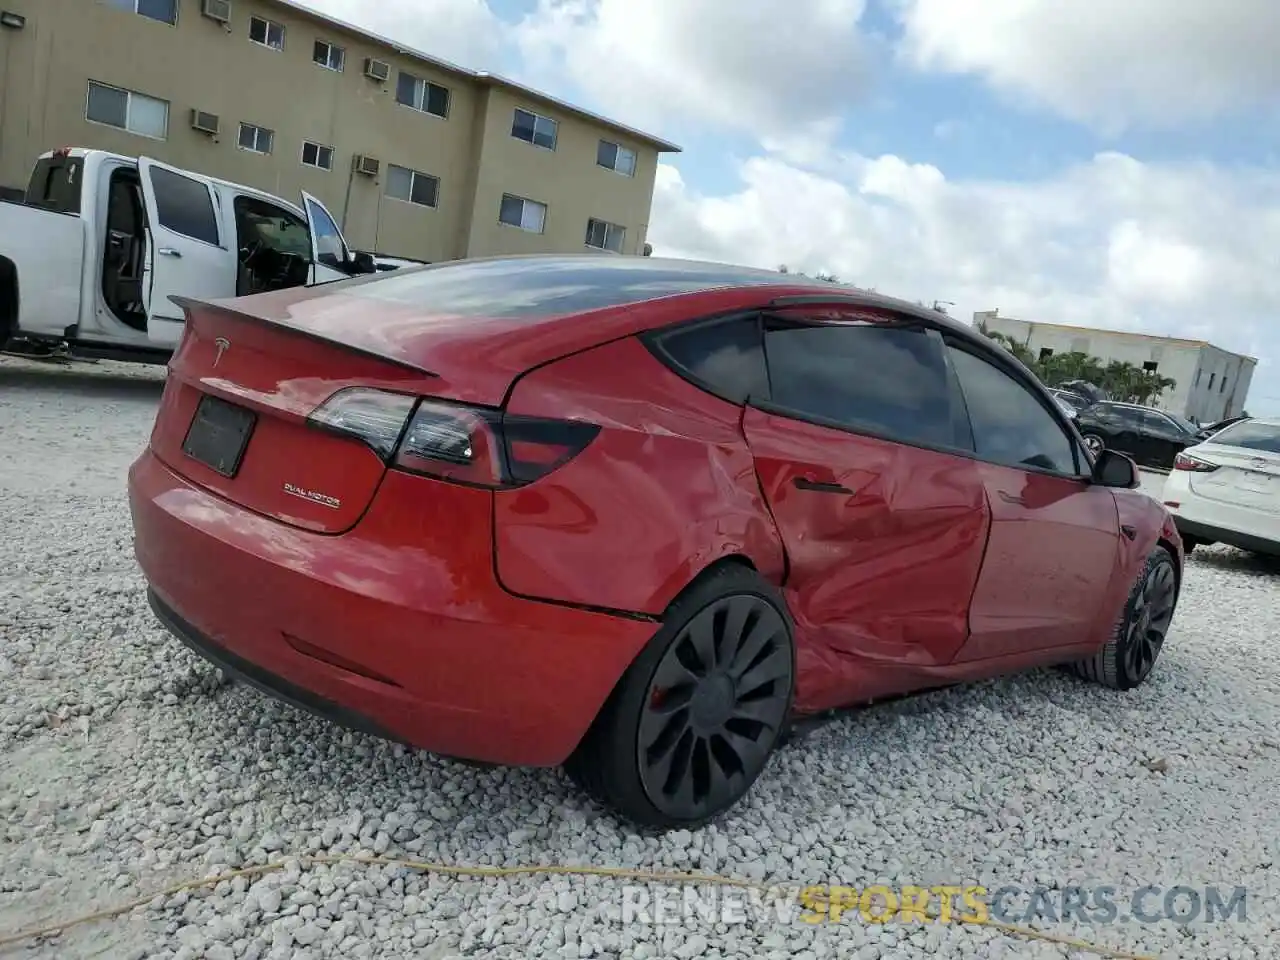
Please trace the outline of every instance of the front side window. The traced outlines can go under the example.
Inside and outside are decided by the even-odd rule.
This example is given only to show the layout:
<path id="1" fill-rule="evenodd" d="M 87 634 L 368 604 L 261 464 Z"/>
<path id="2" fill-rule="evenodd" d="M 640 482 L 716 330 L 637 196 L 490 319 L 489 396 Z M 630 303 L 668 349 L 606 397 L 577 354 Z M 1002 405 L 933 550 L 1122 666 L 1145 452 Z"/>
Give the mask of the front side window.
<path id="1" fill-rule="evenodd" d="M 963 394 L 972 428 L 975 452 L 983 459 L 1006 466 L 1038 469 L 1069 475 L 1077 475 L 1076 448 L 1066 431 L 1030 390 L 996 365 L 962 349 L 950 345 L 948 352 Z"/>
<path id="2" fill-rule="evenodd" d="M 504 194 L 501 201 L 499 219 L 501 223 L 535 233 L 542 233 L 545 227 L 546 205 L 540 202 L 507 194 Z"/>
<path id="3" fill-rule="evenodd" d="M 115 127 L 142 136 L 163 140 L 167 137 L 168 102 L 123 89 L 89 80 L 86 109 L 86 118 L 90 121 Z"/>
<path id="4" fill-rule="evenodd" d="M 250 24 L 249 37 L 252 42 L 265 46 L 273 50 L 279 51 L 283 49 L 285 32 L 284 26 L 276 22 L 255 16 L 250 18 Z"/>
<path id="5" fill-rule="evenodd" d="M 877 323 L 842 323 L 816 326 L 789 326 L 765 331 L 765 348 L 772 404 L 794 414 L 900 442 L 951 447 L 961 447 L 943 353 L 938 342 L 921 329 Z"/>
<path id="6" fill-rule="evenodd" d="M 155 216 L 160 226 L 179 234 L 214 245 L 219 245 L 219 230 L 212 195 L 205 183 L 163 168 L 151 167 L 150 177 L 156 204 Z"/>
<path id="7" fill-rule="evenodd" d="M 428 174 L 391 164 L 388 168 L 386 195 L 393 199 L 433 208 L 438 206 L 439 179 Z"/>
<path id="8" fill-rule="evenodd" d="M 311 228 L 315 236 L 316 258 L 318 262 L 337 269 L 343 269 L 347 260 L 347 254 L 341 232 L 324 208 L 308 200 L 307 211 L 311 221 Z"/>
<path id="9" fill-rule="evenodd" d="M 558 125 L 555 120 L 518 108 L 514 110 L 512 129 L 512 136 L 534 145 L 553 150 L 557 147 Z"/>
<path id="10" fill-rule="evenodd" d="M 397 102 L 427 114 L 443 118 L 448 116 L 450 101 L 450 92 L 447 88 L 415 76 L 402 70 L 398 75 L 397 90 Z"/>
<path id="11" fill-rule="evenodd" d="M 585 242 L 587 246 L 622 253 L 625 236 L 625 227 L 592 218 L 588 220 Z"/>
<path id="12" fill-rule="evenodd" d="M 660 350 L 672 365 L 709 391 L 735 403 L 744 403 L 750 397 L 760 400 L 768 399 L 769 390 L 760 325 L 755 315 L 700 324 L 668 333 L 657 341 Z"/>
<path id="13" fill-rule="evenodd" d="M 634 176 L 636 168 L 636 152 L 613 142 L 604 140 L 600 140 L 598 144 L 597 161 L 598 165 L 614 171 L 625 176 Z"/>

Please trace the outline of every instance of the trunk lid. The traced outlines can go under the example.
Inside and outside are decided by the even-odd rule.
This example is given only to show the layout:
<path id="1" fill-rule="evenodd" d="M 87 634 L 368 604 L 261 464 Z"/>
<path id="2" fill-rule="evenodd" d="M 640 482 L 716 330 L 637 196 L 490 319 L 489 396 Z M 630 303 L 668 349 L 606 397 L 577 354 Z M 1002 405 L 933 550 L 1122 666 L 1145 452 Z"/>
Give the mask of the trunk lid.
<path id="1" fill-rule="evenodd" d="M 173 356 L 151 440 L 152 451 L 175 473 L 253 511 L 297 527 L 332 534 L 351 529 L 367 509 L 386 471 L 385 462 L 362 441 L 318 429 L 306 417 L 337 391 L 349 387 L 371 387 L 415 396 L 433 393 L 439 381 L 432 373 L 241 313 L 229 304 L 182 302 L 187 311 L 186 335 Z"/>
<path id="2" fill-rule="evenodd" d="M 1197 495 L 1209 500 L 1247 507 L 1269 513 L 1280 514 L 1280 454 L 1260 450 L 1217 444 L 1209 442 L 1187 450 L 1190 456 L 1217 465 L 1219 469 L 1206 473 L 1192 473 L 1189 479 L 1191 490 Z"/>

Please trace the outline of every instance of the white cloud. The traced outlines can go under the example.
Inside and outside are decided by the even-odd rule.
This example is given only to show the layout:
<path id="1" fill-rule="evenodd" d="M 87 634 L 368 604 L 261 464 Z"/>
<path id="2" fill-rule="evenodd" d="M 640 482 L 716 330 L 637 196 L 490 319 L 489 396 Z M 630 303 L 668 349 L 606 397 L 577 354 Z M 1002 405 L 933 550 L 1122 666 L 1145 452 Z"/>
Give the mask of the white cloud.
<path id="1" fill-rule="evenodd" d="M 1169 0 L 893 0 L 905 29 L 901 50 L 916 67 L 979 75 L 999 90 L 1111 132 L 1139 123 L 1167 126 L 1213 117 L 1239 108 L 1273 103 L 1280 92 L 1280 58 L 1276 55 L 1280 26 L 1280 4 L 1272 0 L 1221 0 L 1215 3 Z"/>
<path id="2" fill-rule="evenodd" d="M 866 0 L 734 0 L 539 0 L 537 9 L 518 26 L 516 35 L 527 68 L 538 83 L 553 87 L 570 81 L 602 111 L 641 127 L 667 128 L 675 116 L 766 139 L 824 140 L 834 132 L 836 119 L 868 84 L 865 45 L 858 28 Z"/>
<path id="3" fill-rule="evenodd" d="M 1121 154 L 1102 154 L 1045 181 L 1030 183 L 949 180 L 937 168 L 892 157 L 844 157 L 839 175 L 822 175 L 796 168 L 773 156 L 746 160 L 736 192 L 708 197 L 689 188 L 672 165 L 660 166 L 650 236 L 656 254 L 833 272 L 844 280 L 910 299 L 955 301 L 954 314 L 968 320 L 975 310 L 999 308 L 1002 314 L 1042 320 L 1210 339 L 1226 348 L 1280 361 L 1280 332 L 1274 329 L 1274 313 L 1280 302 L 1280 272 L 1273 267 L 1280 244 L 1280 171 L 1224 170 L 1207 164 L 1148 165 Z M 1267 364 L 1259 372 L 1255 394 L 1263 392 Z"/>
<path id="4" fill-rule="evenodd" d="M 494 14 L 485 0 L 307 0 L 297 0 L 302 4 L 330 16 L 408 47 L 473 70 L 495 70 L 509 27 Z"/>

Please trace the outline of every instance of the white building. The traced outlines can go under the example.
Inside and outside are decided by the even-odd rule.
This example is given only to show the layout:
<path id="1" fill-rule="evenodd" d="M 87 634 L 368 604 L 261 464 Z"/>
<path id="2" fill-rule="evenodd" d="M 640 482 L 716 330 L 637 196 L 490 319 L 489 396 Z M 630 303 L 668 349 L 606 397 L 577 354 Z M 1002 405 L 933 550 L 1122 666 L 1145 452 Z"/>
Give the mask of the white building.
<path id="1" fill-rule="evenodd" d="M 1127 362 L 1175 381 L 1177 386 L 1165 391 L 1154 404 L 1162 409 L 1205 423 L 1237 415 L 1244 410 L 1253 373 L 1257 362 L 1255 358 L 1232 353 L 1202 341 L 1022 320 L 998 316 L 998 310 L 974 312 L 973 326 L 985 325 L 987 331 L 1000 333 L 1026 345 L 1036 357 L 1043 357 L 1056 353 L 1083 352 L 1102 360 Z"/>

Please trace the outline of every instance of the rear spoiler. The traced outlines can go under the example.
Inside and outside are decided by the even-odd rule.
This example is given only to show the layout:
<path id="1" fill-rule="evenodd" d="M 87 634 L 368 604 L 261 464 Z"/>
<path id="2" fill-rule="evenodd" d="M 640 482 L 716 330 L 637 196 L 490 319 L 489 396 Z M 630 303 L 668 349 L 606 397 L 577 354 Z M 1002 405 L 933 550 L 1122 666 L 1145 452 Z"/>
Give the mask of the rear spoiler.
<path id="1" fill-rule="evenodd" d="M 186 320 L 190 324 L 193 310 L 209 311 L 225 315 L 235 319 L 275 328 L 333 347 L 425 376 L 439 378 L 438 373 L 382 351 L 325 336 L 315 331 L 256 313 L 237 309 L 222 302 L 201 300 L 178 295 L 170 295 L 169 300 L 183 309 Z"/>

